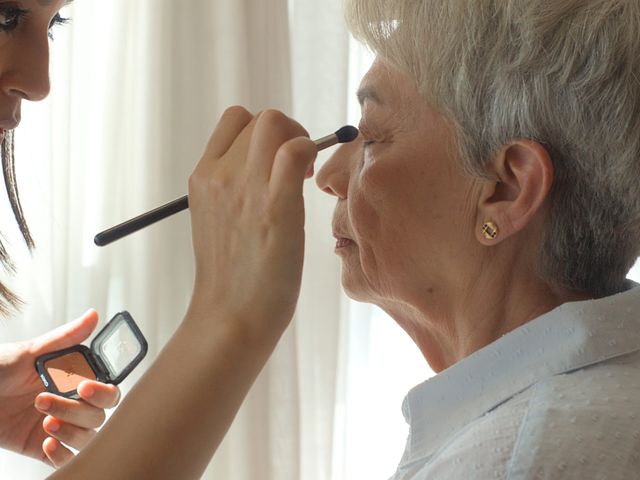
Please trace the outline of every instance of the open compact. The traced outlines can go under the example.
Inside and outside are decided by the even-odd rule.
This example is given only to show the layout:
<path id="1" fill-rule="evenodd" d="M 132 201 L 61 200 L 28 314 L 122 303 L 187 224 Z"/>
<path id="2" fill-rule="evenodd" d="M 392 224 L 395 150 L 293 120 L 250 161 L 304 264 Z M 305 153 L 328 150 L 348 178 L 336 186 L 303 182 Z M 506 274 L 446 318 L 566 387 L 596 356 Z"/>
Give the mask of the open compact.
<path id="1" fill-rule="evenodd" d="M 115 315 L 96 336 L 91 343 L 90 348 L 84 345 L 78 345 L 65 349 L 45 354 L 36 359 L 36 369 L 47 391 L 68 398 L 78 399 L 77 387 L 83 380 L 92 380 L 116 385 L 124 380 L 146 355 L 148 347 L 146 340 L 131 316 L 126 310 Z"/>

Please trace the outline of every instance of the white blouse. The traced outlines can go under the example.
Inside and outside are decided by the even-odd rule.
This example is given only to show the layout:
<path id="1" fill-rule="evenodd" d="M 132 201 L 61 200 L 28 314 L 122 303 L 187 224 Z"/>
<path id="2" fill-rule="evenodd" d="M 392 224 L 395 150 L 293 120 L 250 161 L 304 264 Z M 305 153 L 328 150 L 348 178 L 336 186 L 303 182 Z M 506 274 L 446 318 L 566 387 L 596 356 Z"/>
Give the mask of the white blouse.
<path id="1" fill-rule="evenodd" d="M 559 480 L 640 479 L 640 287 L 629 281 L 628 290 L 613 296 L 595 300 L 566 303 L 513 331 L 411 390 L 403 402 L 403 414 L 411 427 L 405 451 L 393 480 L 434 480 L 547 479 Z"/>

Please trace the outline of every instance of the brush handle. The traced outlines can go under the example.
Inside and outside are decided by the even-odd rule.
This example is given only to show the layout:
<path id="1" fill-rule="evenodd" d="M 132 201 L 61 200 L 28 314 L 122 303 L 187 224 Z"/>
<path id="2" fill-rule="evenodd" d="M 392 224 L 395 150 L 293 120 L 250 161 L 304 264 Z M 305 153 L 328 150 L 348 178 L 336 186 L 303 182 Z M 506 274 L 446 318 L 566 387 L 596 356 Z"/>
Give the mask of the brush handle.
<path id="1" fill-rule="evenodd" d="M 98 234 L 94 238 L 94 243 L 98 246 L 105 246 L 119 239 L 188 208 L 188 196 L 186 195 L 175 200 L 113 227 Z M 358 130 L 352 126 L 348 125 L 341 128 L 332 134 L 314 141 L 319 152 L 320 151 L 337 144 L 350 142 L 356 139 L 358 135 Z"/>
<path id="2" fill-rule="evenodd" d="M 94 241 L 97 246 L 104 246 L 170 216 L 175 214 L 188 208 L 188 195 L 184 196 L 150 211 L 115 226 L 96 235 Z"/>

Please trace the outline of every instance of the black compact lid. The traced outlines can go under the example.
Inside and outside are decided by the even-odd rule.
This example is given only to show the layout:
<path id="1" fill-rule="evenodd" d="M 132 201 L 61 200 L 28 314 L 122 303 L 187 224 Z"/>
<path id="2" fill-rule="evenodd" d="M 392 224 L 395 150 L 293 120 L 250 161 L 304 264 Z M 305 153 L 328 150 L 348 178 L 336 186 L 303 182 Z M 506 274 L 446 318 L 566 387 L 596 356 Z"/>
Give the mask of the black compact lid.
<path id="1" fill-rule="evenodd" d="M 118 384 L 137 366 L 147 353 L 148 345 L 142 333 L 127 310 L 114 315 L 111 321 L 98 333 L 91 343 L 91 349 L 93 353 L 101 362 L 110 383 Z"/>

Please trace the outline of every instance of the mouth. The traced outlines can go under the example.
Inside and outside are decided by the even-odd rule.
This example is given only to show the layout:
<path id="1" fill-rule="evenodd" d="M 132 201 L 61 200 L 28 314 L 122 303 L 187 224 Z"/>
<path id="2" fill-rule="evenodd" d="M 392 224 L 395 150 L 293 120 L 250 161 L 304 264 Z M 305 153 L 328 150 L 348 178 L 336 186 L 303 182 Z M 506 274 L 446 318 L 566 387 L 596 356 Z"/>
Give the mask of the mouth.
<path id="1" fill-rule="evenodd" d="M 355 245 L 355 242 L 349 238 L 344 235 L 343 234 L 334 232 L 334 234 L 333 234 L 336 239 L 336 243 L 335 248 L 336 250 L 340 250 L 346 248 L 350 246 Z"/>
<path id="2" fill-rule="evenodd" d="M 338 250 L 343 249 L 352 245 L 354 245 L 354 242 L 348 239 L 344 238 L 339 238 L 338 240 L 337 238 L 335 249 Z"/>
<path id="3" fill-rule="evenodd" d="M 334 216 L 332 220 L 332 232 L 335 239 L 336 239 L 335 252 L 341 251 L 356 245 L 356 244 L 351 235 L 349 234 L 350 228 L 346 227 L 350 224 L 348 217 L 348 213 L 344 202 L 338 202 L 338 203 L 334 212 Z"/>

